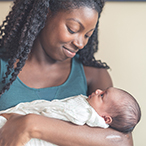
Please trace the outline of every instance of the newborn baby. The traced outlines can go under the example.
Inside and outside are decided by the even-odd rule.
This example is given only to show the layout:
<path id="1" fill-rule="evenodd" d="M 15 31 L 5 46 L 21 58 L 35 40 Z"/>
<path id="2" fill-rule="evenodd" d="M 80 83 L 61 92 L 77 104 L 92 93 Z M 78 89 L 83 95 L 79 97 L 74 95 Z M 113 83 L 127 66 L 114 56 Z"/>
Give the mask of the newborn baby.
<path id="1" fill-rule="evenodd" d="M 45 100 L 36 100 L 32 102 L 21 103 L 16 106 L 11 108 L 4 111 L 0 111 L 0 113 L 10 113 L 27 114 L 31 113 L 38 114 L 45 116 L 62 120 L 74 123 L 74 124 L 81 125 L 87 124 L 88 126 L 95 127 L 108 128 L 110 125 L 110 127 L 122 132 L 128 132 L 132 131 L 136 124 L 139 122 L 141 113 L 140 112 L 140 108 L 137 102 L 136 101 L 130 94 L 123 90 L 111 87 L 104 91 L 98 89 L 90 95 L 89 96 L 89 97 L 82 95 L 75 96 L 67 98 L 60 100 L 47 101 Z M 28 146 L 54 146 L 56 145 L 42 140 L 36 139 L 32 139 L 25 145 Z M 4 125 L 7 120 L 4 117 L 0 116 L 0 128 Z M 120 120 L 117 119 L 119 118 Z"/>

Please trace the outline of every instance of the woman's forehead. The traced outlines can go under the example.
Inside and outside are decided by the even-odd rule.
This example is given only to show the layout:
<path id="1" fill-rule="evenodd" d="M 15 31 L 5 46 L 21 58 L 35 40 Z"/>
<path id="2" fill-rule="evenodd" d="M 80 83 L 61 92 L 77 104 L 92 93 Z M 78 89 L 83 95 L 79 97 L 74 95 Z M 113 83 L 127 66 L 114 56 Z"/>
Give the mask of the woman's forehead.
<path id="1" fill-rule="evenodd" d="M 50 14 L 47 15 L 50 15 L 56 22 L 54 23 L 58 23 L 62 22 L 66 23 L 70 20 L 73 21 L 78 22 L 79 25 L 83 25 L 85 28 L 90 29 L 94 29 L 96 26 L 98 19 L 98 12 L 93 9 L 86 7 L 82 7 L 79 9 L 74 9 L 67 11 L 61 11 L 57 12 L 54 16 L 50 10 Z"/>
<path id="2" fill-rule="evenodd" d="M 97 23 L 98 17 L 98 12 L 90 8 L 86 7 L 82 7 L 78 9 L 73 9 L 70 11 L 65 12 L 61 12 L 64 18 L 65 17 L 68 19 L 73 19 L 71 20 L 76 19 L 76 20 L 79 19 L 79 21 L 84 21 L 92 23 L 90 22 L 95 21 L 95 25 Z"/>

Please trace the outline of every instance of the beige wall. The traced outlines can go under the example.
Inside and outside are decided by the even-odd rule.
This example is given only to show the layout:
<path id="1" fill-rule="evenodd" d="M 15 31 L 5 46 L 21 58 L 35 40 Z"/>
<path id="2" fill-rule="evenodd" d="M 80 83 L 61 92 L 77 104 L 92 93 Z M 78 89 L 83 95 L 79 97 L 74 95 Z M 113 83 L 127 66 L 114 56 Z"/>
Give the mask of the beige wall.
<path id="1" fill-rule="evenodd" d="M 140 123 L 138 124 L 133 133 L 134 141 L 135 146 L 146 146 L 145 140 L 146 120 L 146 92 L 145 94 L 146 88 L 146 2 L 107 2 L 106 4 L 100 20 L 99 37 L 99 51 L 96 55 L 96 58 L 100 59 L 106 62 L 110 65 L 111 69 L 109 72 L 111 74 L 114 84 L 114 86 L 125 89 L 135 96 L 141 107 L 142 113 L 142 118 Z"/>
<path id="2" fill-rule="evenodd" d="M 146 101 L 145 97 L 146 83 L 146 52 L 146 2 L 107 2 L 106 4 L 100 20 L 99 41 L 100 41 L 99 46 L 99 51 L 96 55 L 96 58 L 100 59 L 107 62 L 111 66 L 111 70 L 108 71 L 111 75 L 114 83 L 114 86 L 125 89 L 135 96 L 139 103 L 141 107 L 142 111 L 142 119 L 136 128 L 133 133 L 134 141 L 134 146 L 145 146 L 145 135 L 146 125 L 145 127 L 146 119 L 146 105 L 145 107 Z M 11 4 L 10 2 L 0 2 L 0 22 L 4 19 L 8 11 Z"/>
<path id="3" fill-rule="evenodd" d="M 0 2 L 0 24 L 1 26 L 1 22 L 4 20 L 10 9 L 10 7 L 12 4 L 12 2 L 8 2 L 10 1 L 6 2 Z"/>

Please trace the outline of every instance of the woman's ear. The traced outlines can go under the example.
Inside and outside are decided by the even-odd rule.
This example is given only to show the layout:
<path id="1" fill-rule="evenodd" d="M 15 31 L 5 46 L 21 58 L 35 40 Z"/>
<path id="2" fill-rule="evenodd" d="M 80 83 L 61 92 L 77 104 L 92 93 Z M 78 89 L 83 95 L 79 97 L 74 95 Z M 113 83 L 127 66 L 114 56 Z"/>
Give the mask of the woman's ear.
<path id="1" fill-rule="evenodd" d="M 104 119 L 106 123 L 107 124 L 111 124 L 112 123 L 112 119 L 111 116 L 109 116 L 105 115 L 107 116 L 102 116 Z"/>

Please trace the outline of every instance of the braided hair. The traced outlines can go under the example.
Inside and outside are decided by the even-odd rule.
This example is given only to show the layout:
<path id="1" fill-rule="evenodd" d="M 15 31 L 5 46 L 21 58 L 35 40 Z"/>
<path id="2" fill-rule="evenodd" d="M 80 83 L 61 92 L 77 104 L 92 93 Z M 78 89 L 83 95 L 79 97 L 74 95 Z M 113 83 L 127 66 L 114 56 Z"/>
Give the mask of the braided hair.
<path id="1" fill-rule="evenodd" d="M 23 66 L 24 66 L 29 54 L 32 48 L 34 41 L 39 33 L 43 28 L 45 25 L 46 20 L 49 9 L 50 9 L 52 13 L 56 13 L 60 11 L 65 11 L 78 8 L 85 6 L 93 9 L 97 11 L 100 18 L 100 14 L 104 5 L 104 0 L 14 0 L 14 4 L 11 11 L 9 13 L 5 20 L 0 27 L 0 57 L 3 58 L 7 58 L 8 60 L 7 70 L 4 77 L 2 81 L 5 85 L 0 93 L 1 96 L 6 90 L 7 90 L 11 87 L 10 86 L 17 77 Z M 108 69 L 109 68 L 107 64 L 95 59 L 94 57 L 94 53 L 97 52 L 98 48 L 98 40 L 97 36 L 98 32 L 98 23 L 100 22 L 97 22 L 96 28 L 89 40 L 87 44 L 83 49 L 78 52 L 80 59 L 83 64 L 87 66 L 91 66 L 100 68 L 104 68 Z M 11 77 L 8 83 L 5 84 L 6 80 L 11 73 Z M 17 64 L 15 68 L 14 67 L 14 62 L 15 64 L 17 60 Z"/>

